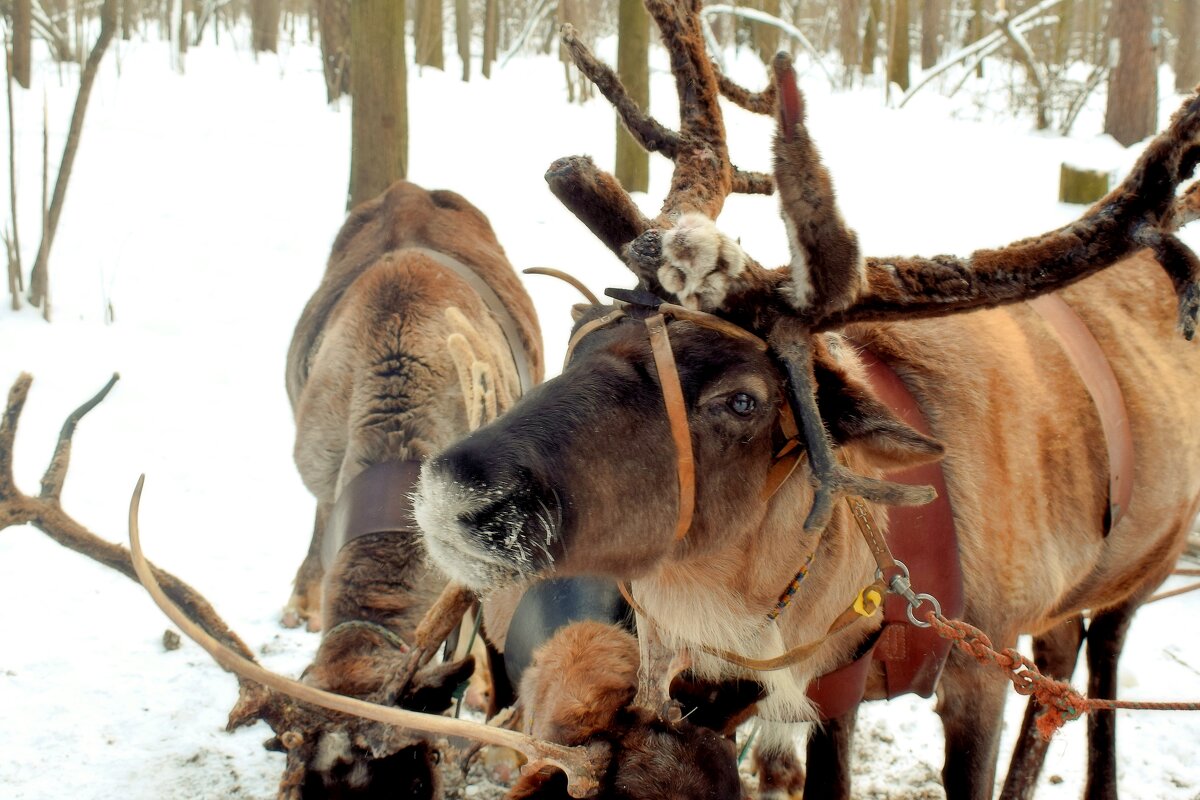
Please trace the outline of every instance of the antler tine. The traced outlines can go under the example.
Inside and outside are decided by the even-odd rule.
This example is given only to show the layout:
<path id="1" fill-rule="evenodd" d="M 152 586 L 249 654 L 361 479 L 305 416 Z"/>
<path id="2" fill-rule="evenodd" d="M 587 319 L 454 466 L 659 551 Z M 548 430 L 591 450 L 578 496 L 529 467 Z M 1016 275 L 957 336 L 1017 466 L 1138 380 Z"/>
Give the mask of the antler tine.
<path id="1" fill-rule="evenodd" d="M 738 106 L 753 113 L 768 115 L 772 115 L 775 110 L 777 91 L 777 87 L 772 74 L 772 80 L 766 88 L 759 92 L 752 92 L 738 84 L 722 72 L 719 66 L 710 60 L 710 64 L 717 78 L 720 94 Z"/>
<path id="2" fill-rule="evenodd" d="M 544 741 L 519 733 L 474 722 L 372 703 L 321 690 L 268 671 L 244 655 L 235 652 L 211 636 L 170 600 L 162 590 L 142 551 L 138 526 L 138 508 L 144 480 L 141 476 L 130 501 L 129 524 L 130 548 L 133 566 L 141 583 L 161 610 L 190 638 L 204 649 L 223 667 L 243 679 L 260 685 L 305 704 L 378 723 L 382 726 L 375 734 L 404 740 L 409 729 L 436 736 L 457 736 L 514 749 L 524 754 L 531 762 L 556 766 L 568 776 L 568 790 L 573 797 L 587 797 L 596 791 L 609 757 L 607 745 L 568 747 Z M 313 715 L 305 706 L 280 704 L 271 717 L 263 716 L 279 736 L 279 742 L 289 753 L 289 765 L 280 791 L 285 795 L 303 776 L 303 765 L 307 760 L 293 756 L 316 744 L 304 740 L 297 730 L 313 730 L 301 723 Z"/>
<path id="3" fill-rule="evenodd" d="M 790 402 L 801 432 L 815 486 L 814 502 L 804 524 L 805 532 L 820 532 L 828 525 L 837 499 L 847 496 L 857 496 L 872 502 L 889 505 L 924 505 L 937 497 L 933 487 L 908 485 L 870 478 L 853 473 L 836 459 L 828 433 L 820 416 L 816 400 L 816 382 L 812 349 L 817 341 L 805 325 L 794 319 L 783 318 L 775 326 L 767 339 L 783 366 L 788 382 Z"/>
<path id="4" fill-rule="evenodd" d="M 649 152 L 660 152 L 669 158 L 675 158 L 680 142 L 679 134 L 665 127 L 637 105 L 629 96 L 617 75 L 609 66 L 598 60 L 595 56 L 578 38 L 572 25 L 564 24 L 561 29 L 561 39 L 576 66 L 587 76 L 619 113 L 626 128 L 642 147 Z"/>
<path id="5" fill-rule="evenodd" d="M 580 43 L 571 28 L 565 26 L 562 35 L 573 60 L 613 104 L 630 131 L 646 149 L 662 153 L 675 162 L 671 186 L 658 217 L 652 221 L 643 216 L 615 179 L 595 168 L 591 160 L 580 157 L 557 160 L 545 176 L 556 196 L 611 249 L 624 259 L 645 286 L 666 299 L 675 300 L 674 294 L 664 289 L 655 274 L 659 264 L 640 260 L 638 254 L 648 248 L 628 247 L 639 236 L 652 228 L 671 229 L 684 214 L 697 213 L 711 220 L 717 217 L 731 191 L 769 193 L 772 182 L 767 175 L 737 170 L 730 162 L 719 103 L 719 79 L 706 51 L 699 20 L 699 0 L 646 0 L 647 9 L 660 30 L 676 82 L 680 108 L 680 132 L 669 131 L 632 104 L 615 74 Z M 762 271 L 756 263 L 750 269 Z"/>
<path id="6" fill-rule="evenodd" d="M 773 67 L 778 103 L 777 133 L 774 144 L 775 178 L 791 251 L 791 303 L 807 319 L 817 319 L 848 306 L 860 293 L 865 279 L 865 265 L 855 232 L 846 225 L 838 209 L 831 179 L 805 127 L 805 102 L 798 87 L 790 55 L 782 51 L 774 57 Z"/>
<path id="7" fill-rule="evenodd" d="M 1150 143 L 1127 178 L 1080 219 L 1054 231 L 998 249 L 977 251 L 966 259 L 943 256 L 931 258 L 873 259 L 867 262 L 865 290 L 849 306 L 813 319 L 814 330 L 826 330 L 857 322 L 935 316 L 1015 302 L 1064 287 L 1108 267 L 1143 247 L 1151 248 L 1169 274 L 1179 296 L 1179 328 L 1188 339 L 1194 334 L 1200 303 L 1200 262 L 1173 233 L 1178 224 L 1191 218 L 1191 199 L 1176 200 L 1176 187 L 1190 176 L 1200 155 L 1200 96 L 1192 95 L 1175 114 L 1168 128 Z"/>

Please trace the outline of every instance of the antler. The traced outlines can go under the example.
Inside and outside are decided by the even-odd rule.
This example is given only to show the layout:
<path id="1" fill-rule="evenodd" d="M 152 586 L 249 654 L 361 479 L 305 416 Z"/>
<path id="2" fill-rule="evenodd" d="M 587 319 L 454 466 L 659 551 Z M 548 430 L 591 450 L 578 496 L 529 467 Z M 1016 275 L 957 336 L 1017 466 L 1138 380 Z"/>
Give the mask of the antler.
<path id="1" fill-rule="evenodd" d="M 629 132 L 649 151 L 660 153 L 676 162 L 670 190 L 657 219 L 648 221 L 612 176 L 599 170 L 588 157 L 563 158 L 553 163 L 545 177 L 553 193 L 619 257 L 626 258 L 626 247 L 636 238 L 650 229 L 670 229 L 685 215 L 698 214 L 713 220 L 720 214 L 726 196 L 732 192 L 769 193 L 774 189 L 770 175 L 739 170 L 730 161 L 719 102 L 721 83 L 705 48 L 699 17 L 700 0 L 647 0 L 646 7 L 661 31 L 664 46 L 668 49 L 680 99 L 680 129 L 676 132 L 668 129 L 631 101 L 614 72 L 579 42 L 570 26 L 563 26 L 563 41 L 574 62 L 616 108 Z M 656 272 L 659 265 L 631 257 L 626 263 L 650 290 L 668 299 L 675 295 L 663 287 Z M 740 90 L 726 79 L 725 88 L 734 93 Z"/>
<path id="2" fill-rule="evenodd" d="M 22 372 L 11 387 L 0 427 L 0 530 L 15 525 L 32 524 L 62 546 L 69 548 L 136 580 L 136 573 L 129 553 L 125 548 L 102 539 L 79 523 L 64 511 L 61 505 L 61 494 L 68 470 L 73 437 L 78 423 L 105 398 L 119 379 L 116 373 L 99 392 L 69 415 L 62 428 L 50 463 L 41 481 L 42 489 L 37 497 L 24 494 L 16 487 L 13 476 L 13 448 L 17 426 L 32 384 L 33 376 Z M 149 569 L 173 601 L 184 608 L 209 635 L 244 657 L 253 658 L 249 649 L 221 620 L 207 601 L 192 588 L 169 573 L 148 564 Z M 241 682 L 243 696 L 257 689 L 253 685 Z"/>
<path id="3" fill-rule="evenodd" d="M 287 797 L 297 796 L 306 768 L 317 745 L 310 733 L 327 728 L 330 717 L 316 709 L 324 709 L 369 722 L 352 726 L 354 738 L 390 754 L 415 741 L 408 730 L 436 736 L 455 736 L 518 750 L 530 760 L 521 770 L 529 774 L 549 765 L 562 769 L 568 778 L 568 791 L 574 798 L 594 795 L 609 758 L 608 745 L 598 744 L 572 748 L 544 741 L 516 732 L 471 721 L 417 712 L 324 691 L 271 672 L 258 665 L 247 653 L 239 653 L 213 638 L 168 598 L 142 553 L 138 523 L 138 508 L 145 476 L 140 477 L 132 496 L 129 514 L 129 535 L 133 569 L 156 604 L 181 630 L 214 658 L 222 667 L 246 681 L 261 687 L 262 700 L 253 709 L 247 706 L 231 715 L 231 726 L 243 724 L 254 718 L 263 718 L 277 734 L 278 742 L 288 753 L 288 766 L 281 784 L 281 794 Z M 422 627 L 435 626 L 429 619 L 444 616 L 446 604 L 454 605 L 457 592 L 447 592 L 422 623 Z"/>

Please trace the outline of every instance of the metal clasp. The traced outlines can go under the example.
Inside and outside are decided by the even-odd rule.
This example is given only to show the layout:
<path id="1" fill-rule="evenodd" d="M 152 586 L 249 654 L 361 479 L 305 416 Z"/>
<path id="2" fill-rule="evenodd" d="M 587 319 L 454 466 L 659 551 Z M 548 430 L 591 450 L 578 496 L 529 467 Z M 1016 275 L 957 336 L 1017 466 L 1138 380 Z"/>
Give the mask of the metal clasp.
<path id="1" fill-rule="evenodd" d="M 889 580 L 888 585 L 890 591 L 904 598 L 908 604 L 906 611 L 909 621 L 914 625 L 921 628 L 931 627 L 931 623 L 920 620 L 915 616 L 915 611 L 925 603 L 932 605 L 935 614 L 940 616 L 942 612 L 940 602 L 932 595 L 925 593 L 915 593 L 912 587 L 909 568 L 902 561 L 896 560 L 895 564 L 901 570 Z M 876 580 L 882 579 L 883 575 L 882 569 L 876 568 Z"/>

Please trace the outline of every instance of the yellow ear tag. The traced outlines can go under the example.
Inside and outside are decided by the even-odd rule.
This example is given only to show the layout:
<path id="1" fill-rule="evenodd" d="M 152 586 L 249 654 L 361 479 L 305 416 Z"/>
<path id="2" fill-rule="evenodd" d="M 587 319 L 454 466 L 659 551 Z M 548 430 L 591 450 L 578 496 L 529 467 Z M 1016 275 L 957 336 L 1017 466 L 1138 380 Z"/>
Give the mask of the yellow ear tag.
<path id="1" fill-rule="evenodd" d="M 871 586 L 869 586 L 860 591 L 853 604 L 854 610 L 860 615 L 864 617 L 870 617 L 876 612 L 882 602 L 882 598 L 878 590 Z"/>

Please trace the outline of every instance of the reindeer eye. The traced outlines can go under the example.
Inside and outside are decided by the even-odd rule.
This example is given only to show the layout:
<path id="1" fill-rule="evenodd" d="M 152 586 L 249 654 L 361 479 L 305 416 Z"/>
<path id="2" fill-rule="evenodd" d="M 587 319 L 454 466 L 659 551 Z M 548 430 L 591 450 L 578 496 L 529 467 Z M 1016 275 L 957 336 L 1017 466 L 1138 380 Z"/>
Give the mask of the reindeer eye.
<path id="1" fill-rule="evenodd" d="M 730 410 L 739 416 L 743 417 L 747 417 L 755 411 L 757 405 L 755 398 L 748 394 L 743 392 L 739 392 L 731 396 L 727 403 Z"/>

